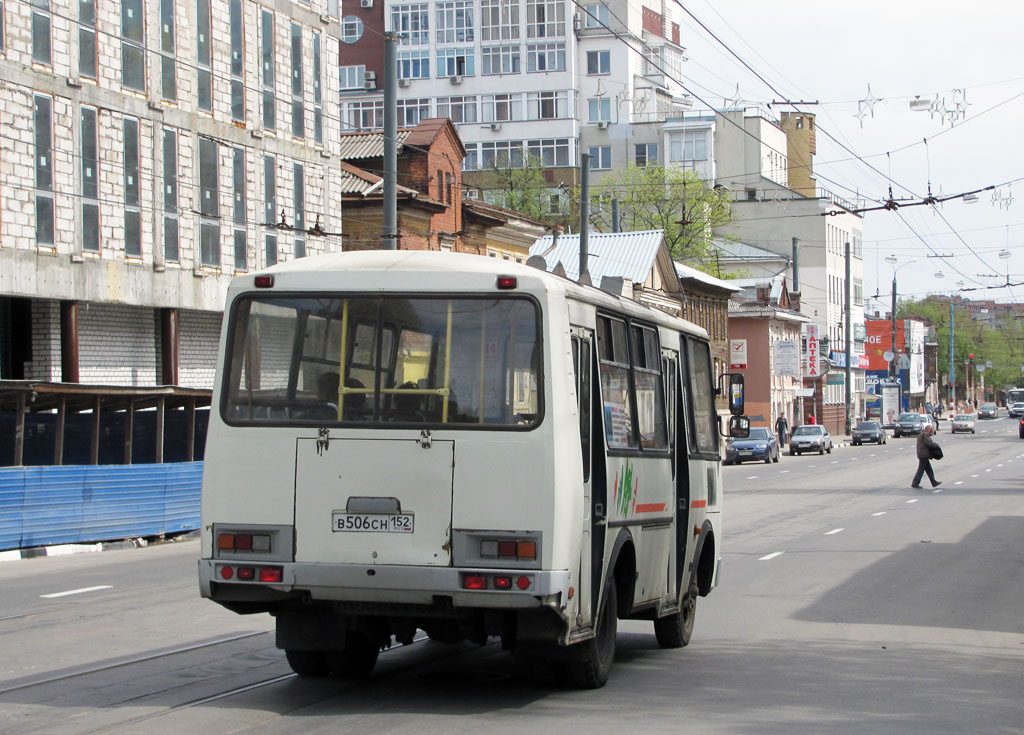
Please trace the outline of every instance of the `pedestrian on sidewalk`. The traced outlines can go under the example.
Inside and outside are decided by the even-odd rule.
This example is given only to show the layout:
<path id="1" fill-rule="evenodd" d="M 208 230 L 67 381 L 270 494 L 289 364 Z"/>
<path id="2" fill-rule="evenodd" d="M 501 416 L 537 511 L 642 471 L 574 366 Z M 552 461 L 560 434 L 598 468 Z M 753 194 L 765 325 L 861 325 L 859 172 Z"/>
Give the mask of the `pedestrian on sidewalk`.
<path id="1" fill-rule="evenodd" d="M 913 478 L 911 487 L 917 489 L 921 488 L 920 482 L 923 474 L 927 474 L 933 488 L 939 486 L 942 482 L 936 480 L 931 464 L 931 458 L 941 459 L 941 449 L 932 436 L 934 429 L 929 422 L 917 437 L 916 451 L 919 462 L 917 470 Z"/>
<path id="2" fill-rule="evenodd" d="M 787 434 L 789 426 L 785 414 L 780 414 L 775 424 L 776 433 L 780 445 L 785 445 L 787 440 Z"/>

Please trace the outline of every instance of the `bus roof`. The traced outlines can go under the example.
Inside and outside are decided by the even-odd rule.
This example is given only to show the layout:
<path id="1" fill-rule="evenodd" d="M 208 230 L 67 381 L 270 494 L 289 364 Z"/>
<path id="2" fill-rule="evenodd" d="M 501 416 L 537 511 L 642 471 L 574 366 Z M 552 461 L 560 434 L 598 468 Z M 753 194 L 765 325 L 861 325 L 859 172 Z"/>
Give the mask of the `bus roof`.
<path id="1" fill-rule="evenodd" d="M 343 290 L 366 293 L 387 291 L 446 292 L 463 289 L 479 290 L 481 279 L 507 275 L 516 276 L 520 281 L 519 291 L 533 291 L 581 301 L 655 322 L 674 329 L 707 338 L 707 332 L 700 326 L 622 296 L 577 283 L 565 277 L 523 264 L 472 254 L 431 251 L 370 250 L 364 251 L 333 253 L 290 260 L 257 272 L 240 275 L 231 281 L 229 299 L 242 292 L 264 291 L 255 287 L 256 275 L 275 275 L 275 290 L 304 291 Z M 452 279 L 455 274 L 468 276 L 464 282 Z M 427 273 L 435 273 L 440 276 L 432 283 Z"/>

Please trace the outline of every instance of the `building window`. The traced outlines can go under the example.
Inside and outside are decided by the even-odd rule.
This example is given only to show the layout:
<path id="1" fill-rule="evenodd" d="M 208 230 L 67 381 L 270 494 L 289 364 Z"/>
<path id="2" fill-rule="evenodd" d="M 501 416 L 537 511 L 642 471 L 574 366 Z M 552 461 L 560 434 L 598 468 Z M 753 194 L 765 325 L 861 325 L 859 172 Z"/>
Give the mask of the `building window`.
<path id="1" fill-rule="evenodd" d="M 473 42 L 474 38 L 472 19 L 473 15 L 473 3 L 469 0 L 448 0 L 436 3 L 436 40 L 437 44 Z"/>
<path id="2" fill-rule="evenodd" d="M 34 119 L 36 154 L 36 245 L 53 245 L 53 100 L 45 95 L 36 94 L 33 115 Z"/>
<path id="3" fill-rule="evenodd" d="M 304 119 L 304 97 L 302 47 L 302 25 L 292 21 L 291 26 L 291 83 L 292 105 L 292 137 L 303 140 L 305 136 Z"/>
<path id="4" fill-rule="evenodd" d="M 212 103 L 211 36 L 210 0 L 197 0 L 196 9 L 197 70 L 197 107 L 203 111 L 212 112 Z"/>
<path id="5" fill-rule="evenodd" d="M 364 65 L 358 65 L 354 66 L 340 66 L 340 90 L 364 89 L 366 78 L 366 70 Z"/>
<path id="6" fill-rule="evenodd" d="M 121 7 L 121 37 L 122 85 L 127 88 L 138 91 L 145 91 L 145 41 L 143 7 L 143 0 L 122 0 Z"/>
<path id="7" fill-rule="evenodd" d="M 528 119 L 534 120 L 553 119 L 559 119 L 568 117 L 569 109 L 567 90 L 547 92 L 532 92 L 527 94 L 528 112 Z"/>
<path id="8" fill-rule="evenodd" d="M 32 48 L 32 62 L 49 66 L 52 62 L 51 19 L 49 0 L 31 0 L 32 9 L 31 18 Z"/>
<path id="9" fill-rule="evenodd" d="M 657 165 L 658 161 L 658 148 L 657 144 L 635 144 L 635 165 L 640 166 Z"/>
<path id="10" fill-rule="evenodd" d="M 100 246 L 98 171 L 98 143 L 97 112 L 95 108 L 83 106 L 80 111 L 81 121 L 81 163 L 82 219 L 82 250 L 86 252 L 99 252 Z"/>
<path id="11" fill-rule="evenodd" d="M 458 49 L 438 49 L 437 54 L 437 77 L 463 76 L 475 76 L 474 49 L 464 48 Z"/>
<path id="12" fill-rule="evenodd" d="M 568 138 L 552 139 L 530 140 L 526 143 L 527 152 L 530 156 L 540 160 L 546 166 L 570 166 L 570 142 Z"/>
<path id="13" fill-rule="evenodd" d="M 604 4 L 590 4 L 585 6 L 585 28 L 589 29 L 600 28 L 605 28 L 609 22 L 609 8 Z"/>
<path id="14" fill-rule="evenodd" d="M 545 38 L 565 36 L 565 4 L 560 0 L 527 0 L 527 38 Z"/>
<path id="15" fill-rule="evenodd" d="M 481 41 L 503 41 L 520 39 L 520 13 L 518 0 L 481 0 Z"/>
<path id="16" fill-rule="evenodd" d="M 327 10 L 327 15 L 332 18 L 338 18 L 340 13 L 340 0 L 327 0 L 326 6 Z"/>
<path id="17" fill-rule="evenodd" d="M 609 98 L 602 97 L 598 98 L 592 98 L 588 100 L 589 122 L 609 122 L 611 119 L 611 101 Z"/>
<path id="18" fill-rule="evenodd" d="M 264 205 L 265 209 L 264 222 L 267 226 L 272 226 L 277 222 L 276 205 L 276 164 L 275 157 L 271 155 L 264 155 Z M 278 260 L 277 238 L 272 229 L 268 229 L 265 238 L 265 265 L 270 266 L 276 264 Z"/>
<path id="19" fill-rule="evenodd" d="M 419 4 L 401 4 L 392 6 L 392 31 L 406 36 L 400 40 L 401 45 L 420 45 L 429 43 L 429 12 L 427 3 Z"/>
<path id="20" fill-rule="evenodd" d="M 398 53 L 398 79 L 424 79 L 430 77 L 430 55 L 429 51 L 406 51 Z"/>
<path id="21" fill-rule="evenodd" d="M 272 12 L 268 10 L 261 10 L 261 74 L 262 96 L 262 120 L 263 128 L 267 130 L 275 130 L 276 111 L 275 107 L 274 36 L 274 18 Z"/>
<path id="22" fill-rule="evenodd" d="M 141 258 L 141 189 L 139 177 L 140 172 L 139 123 L 137 119 L 125 117 L 123 121 L 123 147 L 124 163 L 123 176 L 124 198 L 125 256 L 130 257 Z"/>
<path id="23" fill-rule="evenodd" d="M 166 101 L 173 101 L 177 100 L 176 81 L 176 68 L 175 15 L 175 0 L 160 0 L 160 52 L 161 74 L 161 98 Z"/>
<path id="24" fill-rule="evenodd" d="M 305 204 L 304 169 L 302 164 L 293 163 L 293 200 L 294 226 L 296 233 L 294 244 L 295 258 L 306 257 L 305 220 L 304 210 Z"/>
<path id="25" fill-rule="evenodd" d="M 200 203 L 200 262 L 204 267 L 220 267 L 219 182 L 219 159 L 218 144 L 214 139 L 200 138 L 199 143 Z"/>
<path id="26" fill-rule="evenodd" d="M 490 75 L 520 73 L 520 46 L 496 46 L 494 47 L 486 47 L 481 49 L 482 63 L 482 75 Z"/>
<path id="27" fill-rule="evenodd" d="M 522 141 L 496 141 L 480 143 L 480 166 L 483 170 L 500 167 L 522 168 L 523 159 Z"/>
<path id="28" fill-rule="evenodd" d="M 454 176 L 450 173 L 445 173 L 445 200 L 448 205 L 452 204 L 454 183 Z"/>
<path id="29" fill-rule="evenodd" d="M 97 79 L 97 61 L 95 0 L 79 0 L 79 76 L 93 80 Z"/>
<path id="30" fill-rule="evenodd" d="M 553 71 L 564 71 L 566 67 L 565 56 L 565 45 L 562 41 L 553 43 L 531 44 L 527 46 L 528 67 L 527 71 L 531 73 Z"/>
<path id="31" fill-rule="evenodd" d="M 442 118 L 446 117 L 451 119 L 453 123 L 474 123 L 478 121 L 478 105 L 476 96 L 454 96 L 450 97 L 441 97 L 437 99 L 437 116 Z"/>
<path id="32" fill-rule="evenodd" d="M 520 94 L 496 94 L 482 96 L 483 108 L 483 122 L 493 122 L 518 121 L 523 119 L 522 110 L 522 98 Z"/>
<path id="33" fill-rule="evenodd" d="M 466 154 L 462 164 L 462 171 L 468 171 L 477 170 L 479 166 L 479 143 L 465 143 Z M 473 198 L 468 190 L 466 192 L 466 198 Z"/>
<path id="34" fill-rule="evenodd" d="M 342 33 L 342 41 L 349 44 L 355 43 L 361 39 L 364 32 L 364 28 L 362 20 L 356 16 L 347 16 L 341 21 Z"/>
<path id="35" fill-rule="evenodd" d="M 233 240 L 234 252 L 234 270 L 239 272 L 247 270 L 247 233 L 246 229 L 247 217 L 246 170 L 245 150 L 241 148 L 233 148 L 232 173 L 233 199 L 232 221 L 234 226 Z"/>
<path id="36" fill-rule="evenodd" d="M 397 122 L 398 126 L 414 127 L 422 120 L 430 117 L 430 98 L 423 98 L 421 99 L 409 99 L 397 101 L 397 111 L 398 117 Z"/>
<path id="37" fill-rule="evenodd" d="M 163 132 L 163 184 L 164 194 L 163 198 L 164 224 L 164 257 L 166 262 L 178 262 L 180 258 L 179 245 L 179 239 L 177 155 L 177 135 L 174 129 L 164 127 Z"/>
<path id="38" fill-rule="evenodd" d="M 322 35 L 320 31 L 313 31 L 313 92 L 314 114 L 314 142 L 318 145 L 323 145 L 323 122 L 321 76 L 322 69 L 321 44 Z"/>
<path id="39" fill-rule="evenodd" d="M 669 138 L 669 162 L 698 161 L 707 160 L 707 133 L 701 129 L 700 131 L 684 131 L 680 133 L 670 133 Z"/>
<path id="40" fill-rule="evenodd" d="M 242 0 L 230 0 L 229 20 L 230 26 L 231 57 L 230 61 L 231 83 L 231 115 L 233 121 L 244 122 L 245 116 L 244 43 L 244 19 L 242 5 Z"/>
<path id="41" fill-rule="evenodd" d="M 346 118 L 350 130 L 363 130 L 383 128 L 383 99 L 371 100 L 350 102 L 346 104 Z"/>
<path id="42" fill-rule="evenodd" d="M 612 168 L 611 159 L 612 146 L 593 146 L 589 147 L 590 165 L 590 170 L 607 170 Z"/>
<path id="43" fill-rule="evenodd" d="M 587 51 L 587 74 L 591 75 L 610 74 L 610 51 L 605 50 L 601 51 Z"/>

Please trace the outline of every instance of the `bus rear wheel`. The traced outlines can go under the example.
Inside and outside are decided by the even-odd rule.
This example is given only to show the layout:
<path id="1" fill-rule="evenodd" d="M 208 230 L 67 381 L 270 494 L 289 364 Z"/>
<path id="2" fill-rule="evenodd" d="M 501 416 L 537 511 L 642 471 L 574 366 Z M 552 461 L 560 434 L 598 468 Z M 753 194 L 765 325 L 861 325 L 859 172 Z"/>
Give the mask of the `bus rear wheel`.
<path id="1" fill-rule="evenodd" d="M 367 635 L 360 632 L 352 631 L 347 634 L 345 648 L 341 650 L 334 650 L 326 652 L 326 659 L 331 672 L 335 676 L 351 678 L 365 678 L 370 674 L 376 663 L 381 648 Z"/>
<path id="2" fill-rule="evenodd" d="M 566 664 L 567 679 L 572 686 L 583 689 L 596 689 L 604 686 L 608 679 L 615 654 L 617 629 L 617 593 L 614 578 L 608 583 L 603 604 L 600 611 L 595 637 L 589 640 L 574 646 L 577 650 L 573 659 Z"/>
<path id="3" fill-rule="evenodd" d="M 304 677 L 326 677 L 330 672 L 326 656 L 323 651 L 311 650 L 300 650 L 290 649 L 285 651 L 287 661 L 293 672 Z"/>
<path id="4" fill-rule="evenodd" d="M 697 598 L 699 591 L 695 579 L 691 584 L 678 612 L 655 620 L 654 627 L 657 641 L 662 648 L 676 648 L 685 647 L 690 641 L 693 631 Z"/>

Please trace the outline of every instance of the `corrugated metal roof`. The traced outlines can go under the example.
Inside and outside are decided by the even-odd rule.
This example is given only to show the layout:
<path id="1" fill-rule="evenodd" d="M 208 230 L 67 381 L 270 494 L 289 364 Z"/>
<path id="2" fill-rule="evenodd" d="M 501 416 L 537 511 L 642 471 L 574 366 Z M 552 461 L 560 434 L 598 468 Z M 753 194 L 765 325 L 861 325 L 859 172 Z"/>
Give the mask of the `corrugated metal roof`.
<path id="1" fill-rule="evenodd" d="M 706 284 L 714 286 L 732 292 L 737 292 L 741 290 L 741 287 L 736 286 L 734 282 L 719 279 L 704 272 L 686 265 L 677 262 L 673 263 L 680 278 L 691 278 Z"/>
<path id="2" fill-rule="evenodd" d="M 789 256 L 775 252 L 756 246 L 747 243 L 739 242 L 716 241 L 716 245 L 720 251 L 724 260 L 732 259 L 747 260 L 784 260 L 788 261 Z"/>
<path id="3" fill-rule="evenodd" d="M 342 160 L 356 160 L 383 156 L 384 150 L 384 133 L 378 132 L 355 133 L 341 136 L 340 141 L 341 145 L 339 155 Z M 396 138 L 399 152 L 401 152 L 404 143 L 412 133 L 412 129 L 397 130 Z"/>
<path id="4" fill-rule="evenodd" d="M 599 285 L 604 276 L 622 277 L 634 283 L 645 283 L 655 265 L 658 251 L 664 241 L 663 230 L 617 233 L 590 233 L 588 237 L 588 270 L 593 284 Z M 558 237 L 557 243 L 552 251 L 553 236 L 548 235 L 537 240 L 530 249 L 530 255 L 543 255 L 550 271 L 560 262 L 571 281 L 579 278 L 579 234 L 563 234 Z"/>

